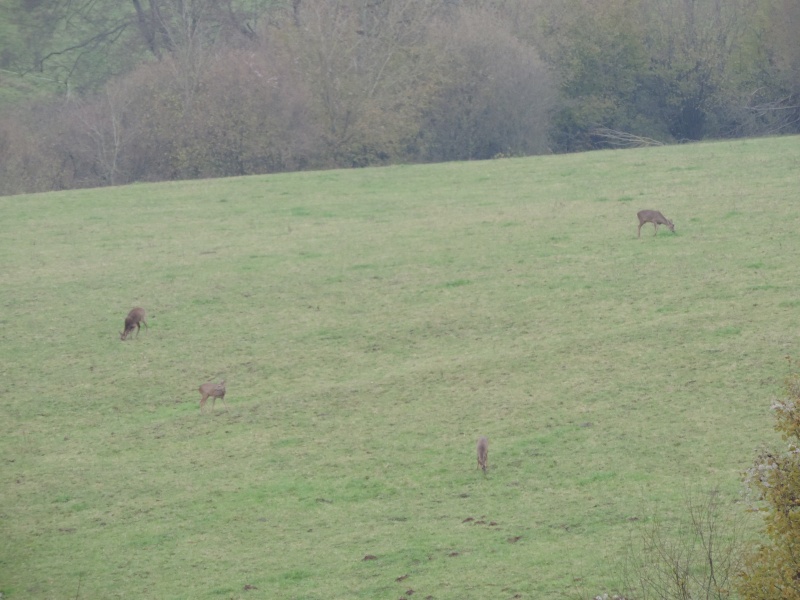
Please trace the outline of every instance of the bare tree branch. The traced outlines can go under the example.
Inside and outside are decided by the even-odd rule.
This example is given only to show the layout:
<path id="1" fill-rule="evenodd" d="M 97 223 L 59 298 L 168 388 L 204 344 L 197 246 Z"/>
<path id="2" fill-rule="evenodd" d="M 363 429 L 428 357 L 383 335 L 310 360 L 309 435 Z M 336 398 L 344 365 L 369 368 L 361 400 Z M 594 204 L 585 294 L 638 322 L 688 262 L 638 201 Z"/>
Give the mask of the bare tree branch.
<path id="1" fill-rule="evenodd" d="M 598 127 L 590 130 L 591 135 L 602 139 L 611 146 L 627 148 L 654 146 L 660 146 L 664 144 L 654 139 L 604 127 Z"/>
<path id="2" fill-rule="evenodd" d="M 50 52 L 39 60 L 39 69 L 43 70 L 43 66 L 46 61 L 53 57 L 68 54 L 76 50 L 89 49 L 95 49 L 103 42 L 107 42 L 112 43 L 116 41 L 128 26 L 131 23 L 123 22 L 110 30 L 101 32 L 93 36 L 74 45 L 55 51 Z M 74 67 L 70 70 L 70 74 L 74 71 Z"/>

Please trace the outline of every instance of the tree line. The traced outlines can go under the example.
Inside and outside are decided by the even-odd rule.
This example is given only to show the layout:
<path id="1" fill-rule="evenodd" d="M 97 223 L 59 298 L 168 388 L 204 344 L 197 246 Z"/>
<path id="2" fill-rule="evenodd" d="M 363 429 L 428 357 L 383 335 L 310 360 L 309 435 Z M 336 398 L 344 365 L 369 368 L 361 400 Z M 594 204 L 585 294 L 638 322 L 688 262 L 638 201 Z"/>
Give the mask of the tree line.
<path id="1" fill-rule="evenodd" d="M 619 146 L 800 131 L 800 4 L 795 0 L 383 0 L 81 0 L 8 0 L 0 10 L 0 194 L 154 181 L 398 163 L 480 159 Z"/>

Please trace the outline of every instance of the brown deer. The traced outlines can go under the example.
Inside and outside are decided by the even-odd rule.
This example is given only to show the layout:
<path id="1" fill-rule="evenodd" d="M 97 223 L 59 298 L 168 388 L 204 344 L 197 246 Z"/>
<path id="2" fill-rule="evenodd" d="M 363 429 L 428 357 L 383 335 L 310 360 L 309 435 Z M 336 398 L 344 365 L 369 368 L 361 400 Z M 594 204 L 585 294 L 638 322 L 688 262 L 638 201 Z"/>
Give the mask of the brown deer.
<path id="1" fill-rule="evenodd" d="M 657 235 L 658 226 L 661 224 L 666 225 L 674 234 L 675 230 L 673 222 L 665 217 L 661 212 L 653 210 L 640 210 L 637 214 L 639 221 L 637 236 L 640 238 L 641 227 L 646 223 L 649 222 L 654 224 L 655 231 L 654 235 Z"/>
<path id="2" fill-rule="evenodd" d="M 486 436 L 480 437 L 477 443 L 477 458 L 478 468 L 481 468 L 485 475 L 487 470 L 488 452 L 488 440 Z"/>
<path id="3" fill-rule="evenodd" d="M 226 391 L 225 381 L 224 380 L 218 384 L 211 382 L 204 383 L 198 389 L 202 396 L 200 403 L 200 409 L 202 414 L 206 401 L 210 396 L 212 399 L 212 413 L 214 409 L 215 400 L 219 397 L 225 406 L 225 410 L 227 411 L 227 406 L 224 400 L 224 398 Z"/>
<path id="4" fill-rule="evenodd" d="M 135 327 L 137 330 L 137 338 L 142 323 L 147 329 L 148 326 L 145 320 L 146 314 L 144 308 L 136 307 L 131 310 L 125 319 L 124 326 L 124 330 L 120 334 L 120 339 L 124 341 L 132 332 Z"/>

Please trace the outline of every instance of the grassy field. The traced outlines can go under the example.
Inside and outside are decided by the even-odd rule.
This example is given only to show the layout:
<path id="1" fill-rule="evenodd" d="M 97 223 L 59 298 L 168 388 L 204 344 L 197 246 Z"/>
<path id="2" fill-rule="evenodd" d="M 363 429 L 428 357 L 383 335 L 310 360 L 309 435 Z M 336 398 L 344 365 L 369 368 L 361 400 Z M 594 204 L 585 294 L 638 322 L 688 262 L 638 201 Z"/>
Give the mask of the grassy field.
<path id="1" fill-rule="evenodd" d="M 0 340 L 0 419 L 0 591 L 4 599 L 207 598 L 367 599 L 408 597 L 441 599 L 572 598 L 615 591 L 618 562 L 652 509 L 667 523 L 681 515 L 687 490 L 720 489 L 730 510 L 743 512 L 741 474 L 762 444 L 776 442 L 769 406 L 789 369 L 783 357 L 798 354 L 800 223 L 800 138 L 778 138 L 496 161 L 261 176 L 0 198 Z M 228 412 L 218 400 L 214 414 L 199 413 L 200 383 L 226 379 Z M 147 308 L 149 329 L 127 342 L 118 340 L 124 317 L 133 305 Z M 676 222 L 676 234 L 647 225 L 636 239 L 636 211 L 657 208 Z M 476 469 L 475 442 L 481 434 L 490 437 L 488 477 Z"/>

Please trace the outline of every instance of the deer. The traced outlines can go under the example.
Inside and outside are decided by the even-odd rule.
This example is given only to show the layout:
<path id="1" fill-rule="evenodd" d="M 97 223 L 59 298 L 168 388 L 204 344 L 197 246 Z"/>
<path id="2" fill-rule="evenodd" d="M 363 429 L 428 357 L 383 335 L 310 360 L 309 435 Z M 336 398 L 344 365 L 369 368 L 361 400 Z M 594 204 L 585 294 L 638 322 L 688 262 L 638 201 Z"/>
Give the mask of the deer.
<path id="1" fill-rule="evenodd" d="M 482 469 L 485 476 L 487 470 L 488 452 L 488 441 L 487 437 L 483 436 L 478 439 L 477 444 L 477 458 L 478 468 Z"/>
<path id="2" fill-rule="evenodd" d="M 125 341 L 132 332 L 135 326 L 137 330 L 136 337 L 140 331 L 141 324 L 144 324 L 147 329 L 148 326 L 145 320 L 146 314 L 145 309 L 138 307 L 131 310 L 125 318 L 124 329 L 120 334 L 120 340 Z"/>
<path id="3" fill-rule="evenodd" d="M 208 398 L 212 397 L 212 411 L 213 413 L 215 401 L 218 397 L 224 403 L 226 412 L 228 410 L 224 398 L 226 391 L 225 381 L 223 380 L 218 384 L 211 382 L 204 383 L 199 387 L 199 391 L 202 397 L 200 401 L 200 408 L 201 414 Z"/>
<path id="4" fill-rule="evenodd" d="M 645 223 L 649 222 L 654 224 L 655 231 L 654 235 L 657 235 L 658 226 L 662 224 L 667 226 L 671 232 L 675 233 L 675 227 L 672 221 L 663 216 L 661 212 L 654 210 L 642 210 L 637 213 L 639 221 L 637 236 L 640 238 L 641 228 Z"/>

